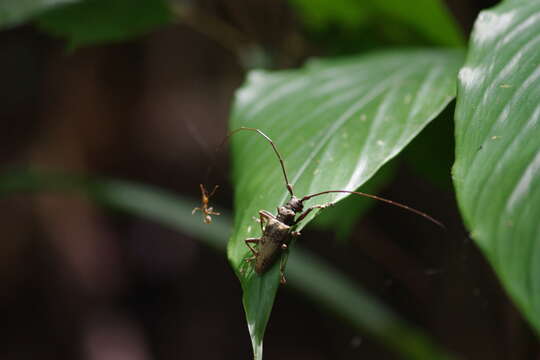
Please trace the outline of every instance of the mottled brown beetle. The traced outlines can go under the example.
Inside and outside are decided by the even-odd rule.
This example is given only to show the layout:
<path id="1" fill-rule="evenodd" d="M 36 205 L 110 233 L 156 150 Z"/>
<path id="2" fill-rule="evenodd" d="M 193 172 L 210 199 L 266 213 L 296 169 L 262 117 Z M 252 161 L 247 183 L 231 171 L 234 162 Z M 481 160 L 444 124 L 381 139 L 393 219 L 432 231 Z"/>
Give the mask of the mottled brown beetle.
<path id="1" fill-rule="evenodd" d="M 299 198 L 294 195 L 292 185 L 289 183 L 283 159 L 272 140 L 259 129 L 255 128 L 241 127 L 228 134 L 227 139 L 239 131 L 253 131 L 264 137 L 269 142 L 278 158 L 281 166 L 287 189 L 290 195 L 289 201 L 285 204 L 277 208 L 277 214 L 274 215 L 265 210 L 259 210 L 259 220 L 262 234 L 261 238 L 249 238 L 244 241 L 252 253 L 251 257 L 245 259 L 246 263 L 254 264 L 254 269 L 257 274 L 263 274 L 270 269 L 277 259 L 283 252 L 287 251 L 292 238 L 300 236 L 300 232 L 293 230 L 307 215 L 315 209 L 323 209 L 335 205 L 332 202 L 310 206 L 304 211 L 304 202 L 314 197 L 331 193 L 348 193 L 370 198 L 397 206 L 417 214 L 427 219 L 444 228 L 444 225 L 430 216 L 420 211 L 400 203 L 373 195 L 357 191 L 339 190 L 328 190 L 316 193 Z M 286 281 L 284 274 L 284 270 L 286 262 L 286 257 L 282 257 L 280 267 L 280 281 L 283 285 Z M 251 244 L 258 245 L 256 250 Z M 240 269 L 241 273 L 243 273 L 243 268 Z"/>
<path id="2" fill-rule="evenodd" d="M 200 183 L 201 197 L 201 207 L 195 207 L 192 211 L 192 215 L 196 213 L 197 211 L 201 211 L 203 218 L 203 222 L 206 224 L 211 224 L 212 220 L 211 214 L 212 215 L 220 216 L 220 212 L 214 212 L 213 207 L 209 206 L 209 200 L 214 194 L 219 186 L 220 185 L 215 186 L 211 193 L 209 193 L 204 186 Z"/>

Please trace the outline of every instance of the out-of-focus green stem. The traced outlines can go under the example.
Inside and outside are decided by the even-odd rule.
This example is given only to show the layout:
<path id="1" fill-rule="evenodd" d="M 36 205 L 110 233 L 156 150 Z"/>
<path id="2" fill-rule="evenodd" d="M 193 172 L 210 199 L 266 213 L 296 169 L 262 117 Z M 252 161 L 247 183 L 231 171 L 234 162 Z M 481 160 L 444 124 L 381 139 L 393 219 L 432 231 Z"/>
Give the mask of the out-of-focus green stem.
<path id="1" fill-rule="evenodd" d="M 36 191 L 42 192 L 61 191 L 74 191 L 83 193 L 99 204 L 149 219 L 197 238 L 207 245 L 224 253 L 227 239 L 232 227 L 231 218 L 226 214 L 214 217 L 211 225 L 204 224 L 198 216 L 192 216 L 191 212 L 198 200 L 187 199 L 153 187 L 120 180 L 98 179 L 62 174 L 41 173 L 32 171 L 16 171 L 0 174 L 0 198 L 14 193 Z M 427 360 L 452 359 L 449 355 L 435 345 L 430 338 L 404 321 L 341 273 L 318 257 L 295 245 L 290 257 L 287 272 L 289 280 L 287 287 L 300 292 L 314 302 L 322 306 L 340 317 L 356 328 L 368 334 L 406 358 Z"/>

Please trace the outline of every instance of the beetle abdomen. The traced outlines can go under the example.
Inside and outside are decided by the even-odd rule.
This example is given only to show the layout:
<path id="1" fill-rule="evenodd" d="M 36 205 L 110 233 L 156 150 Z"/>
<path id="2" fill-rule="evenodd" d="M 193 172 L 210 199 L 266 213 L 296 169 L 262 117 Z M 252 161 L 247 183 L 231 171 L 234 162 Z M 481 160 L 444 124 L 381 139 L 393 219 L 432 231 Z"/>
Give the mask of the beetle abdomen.
<path id="1" fill-rule="evenodd" d="M 255 273 L 261 274 L 267 271 L 273 264 L 279 256 L 281 254 L 282 244 L 286 243 L 289 236 L 290 227 L 275 219 L 270 219 L 267 223 L 263 235 L 259 244 L 257 258 L 255 264 Z"/>

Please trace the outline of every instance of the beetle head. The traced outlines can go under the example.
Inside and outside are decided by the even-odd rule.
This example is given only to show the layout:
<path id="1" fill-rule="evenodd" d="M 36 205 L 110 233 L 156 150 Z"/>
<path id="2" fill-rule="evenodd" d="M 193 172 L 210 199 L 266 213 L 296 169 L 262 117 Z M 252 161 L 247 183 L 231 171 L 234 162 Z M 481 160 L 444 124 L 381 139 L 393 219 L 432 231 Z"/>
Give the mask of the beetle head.
<path id="1" fill-rule="evenodd" d="M 286 206 L 296 214 L 297 213 L 302 212 L 303 208 L 303 204 L 302 200 L 299 199 L 293 195 L 286 205 Z"/>

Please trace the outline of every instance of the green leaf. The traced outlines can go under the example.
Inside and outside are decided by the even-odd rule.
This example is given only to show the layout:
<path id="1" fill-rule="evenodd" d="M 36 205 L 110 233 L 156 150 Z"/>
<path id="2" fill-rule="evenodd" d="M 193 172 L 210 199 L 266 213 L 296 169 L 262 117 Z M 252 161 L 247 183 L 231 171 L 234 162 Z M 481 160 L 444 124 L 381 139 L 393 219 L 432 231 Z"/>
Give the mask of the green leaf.
<path id="1" fill-rule="evenodd" d="M 15 26 L 31 19 L 35 16 L 45 11 L 61 5 L 77 2 L 82 0 L 5 0 L 0 2 L 0 28 L 7 28 Z"/>
<path id="2" fill-rule="evenodd" d="M 507 290 L 536 330 L 540 329 L 540 107 L 540 1 L 505 1 L 491 10 L 482 12 L 476 22 L 466 63 L 459 73 L 459 96 L 456 112 L 456 159 L 453 170 L 454 182 L 461 211 L 472 236 L 491 263 Z"/>
<path id="3" fill-rule="evenodd" d="M 247 82 L 237 93 L 230 128 L 244 126 L 260 128 L 272 138 L 283 155 L 290 180 L 298 196 L 330 189 L 355 190 L 377 172 L 379 168 L 399 153 L 455 96 L 455 77 L 462 62 L 462 53 L 457 50 L 433 50 L 416 49 L 389 51 L 337 60 L 315 61 L 298 70 L 251 73 Z M 272 211 L 289 199 L 279 164 L 270 146 L 263 138 L 252 132 L 241 132 L 233 136 L 231 145 L 233 157 L 233 181 L 235 188 L 235 214 L 234 233 L 228 245 L 229 260 L 239 276 L 243 289 L 243 301 L 254 350 L 259 359 L 262 352 L 262 340 L 278 286 L 279 270 L 277 265 L 261 276 L 248 271 L 243 277 L 239 270 L 249 252 L 243 239 L 260 235 L 259 225 L 251 219 L 262 209 Z M 342 200 L 344 194 L 317 197 L 317 203 Z M 300 230 L 312 217 L 313 213 L 299 226 Z"/>
<path id="4" fill-rule="evenodd" d="M 445 2 L 438 0 L 416 0 L 414 3 L 414 10 L 410 10 L 412 5 L 409 1 L 395 0 L 374 0 L 378 10 L 382 13 L 386 15 L 400 20 L 428 38 L 435 44 L 447 46 L 460 46 L 464 45 L 464 37 L 455 20 L 446 7 Z"/>
<path id="5" fill-rule="evenodd" d="M 54 9 L 39 17 L 37 24 L 39 28 L 53 35 L 68 38 L 69 48 L 112 42 L 121 42 L 146 33 L 156 28 L 172 21 L 172 15 L 165 0 L 87 0 L 87 1 L 68 5 Z"/>
<path id="6" fill-rule="evenodd" d="M 361 216 L 369 210 L 375 201 L 369 198 L 359 198 L 355 196 L 349 196 L 334 206 L 320 212 L 312 221 L 310 226 L 320 229 L 331 230 L 335 232 L 337 239 L 343 242 L 349 238 L 356 224 Z M 383 167 L 366 183 L 360 187 L 359 191 L 371 194 L 374 194 L 393 179 L 396 172 L 396 160 L 388 163 Z"/>
<path id="7" fill-rule="evenodd" d="M 230 218 L 221 210 L 222 215 L 214 218 L 211 226 L 204 224 L 199 216 L 192 216 L 191 210 L 198 200 L 188 199 L 154 187 L 121 180 L 90 178 L 62 173 L 57 173 L 19 170 L 0 173 L 0 198 L 20 192 L 58 192 L 75 191 L 83 193 L 99 204 L 152 220 L 200 240 L 205 244 L 219 251 L 225 251 L 226 238 L 232 227 Z M 291 259 L 289 273 L 292 280 L 288 287 L 301 293 L 326 309 L 347 320 L 356 328 L 376 338 L 394 351 L 410 359 L 450 359 L 450 356 L 436 346 L 426 335 L 401 319 L 341 273 L 326 264 L 315 255 L 297 248 Z"/>
<path id="8" fill-rule="evenodd" d="M 366 23 L 370 14 L 370 5 L 364 1 L 346 0 L 336 0 L 331 2 L 326 0 L 289 0 L 293 7 L 295 7 L 305 24 L 309 27 L 317 29 L 321 29 L 329 26 L 333 24 L 348 28 L 358 26 Z"/>
<path id="9" fill-rule="evenodd" d="M 345 28 L 357 28 L 371 23 L 382 24 L 388 28 L 391 22 L 397 21 L 420 33 L 434 44 L 446 46 L 462 46 L 464 42 L 464 37 L 455 20 L 446 7 L 444 3 L 439 0 L 416 0 L 412 6 L 408 1 L 396 0 L 336 0 L 332 1 L 322 0 L 289 0 L 301 16 L 305 24 L 312 29 L 321 30 L 332 25 Z"/>

